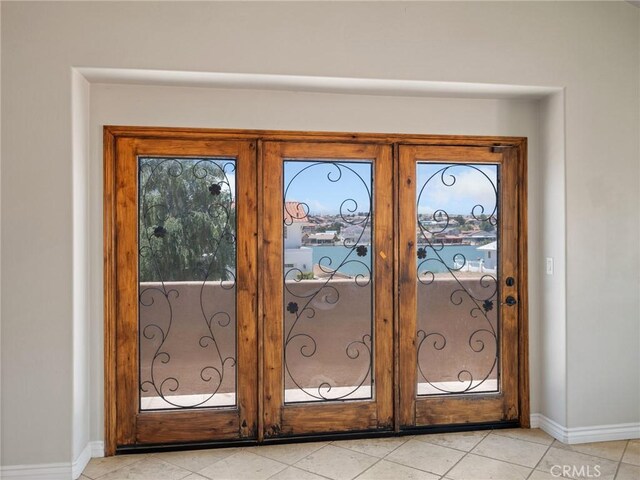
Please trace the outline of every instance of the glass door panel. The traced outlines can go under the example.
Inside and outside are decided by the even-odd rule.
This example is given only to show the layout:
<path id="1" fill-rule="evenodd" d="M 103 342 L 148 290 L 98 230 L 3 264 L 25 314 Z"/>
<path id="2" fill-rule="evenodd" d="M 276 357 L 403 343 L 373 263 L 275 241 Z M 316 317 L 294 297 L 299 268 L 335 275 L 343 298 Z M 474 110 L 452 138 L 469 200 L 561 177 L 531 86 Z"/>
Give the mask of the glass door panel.
<path id="1" fill-rule="evenodd" d="M 499 388 L 499 328 L 499 308 L 495 308 L 499 288 L 498 283 L 499 219 L 497 191 L 499 166 L 488 164 L 455 164 L 418 162 L 416 166 L 417 250 L 416 258 L 417 304 L 417 396 L 497 392 Z"/>
<path id="2" fill-rule="evenodd" d="M 236 225 L 235 158 L 186 158 L 138 157 L 139 304 L 140 394 L 140 410 L 219 407 L 232 407 L 236 405 Z"/>
<path id="3" fill-rule="evenodd" d="M 376 247 L 372 242 L 372 161 L 355 162 L 324 160 L 314 161 L 284 160 L 284 209 L 283 214 L 284 268 L 284 333 L 283 356 L 285 375 L 284 404 L 304 402 L 373 399 L 372 367 L 374 350 L 373 311 L 373 271 L 370 251 Z"/>
<path id="4" fill-rule="evenodd" d="M 264 220 L 270 226 L 265 229 L 265 273 L 265 334 L 266 437 L 317 431 L 365 430 L 391 424 L 391 384 L 385 372 L 390 373 L 392 345 L 390 283 L 392 249 L 390 232 L 391 198 L 378 193 L 379 179 L 390 179 L 391 160 L 390 149 L 376 146 L 266 143 L 265 147 Z M 353 422 L 343 422 L 344 418 L 358 418 Z"/>

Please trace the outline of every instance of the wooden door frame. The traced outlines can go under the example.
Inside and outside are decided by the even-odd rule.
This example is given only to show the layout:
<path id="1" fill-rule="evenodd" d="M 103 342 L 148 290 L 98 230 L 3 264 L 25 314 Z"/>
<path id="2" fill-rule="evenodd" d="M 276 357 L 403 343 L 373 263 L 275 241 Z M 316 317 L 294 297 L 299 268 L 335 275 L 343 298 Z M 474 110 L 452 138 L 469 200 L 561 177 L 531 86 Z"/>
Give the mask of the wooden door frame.
<path id="1" fill-rule="evenodd" d="M 399 188 L 398 163 L 398 146 L 402 144 L 421 145 L 503 147 L 512 147 L 518 163 L 518 211 L 519 215 L 518 230 L 519 238 L 518 249 L 519 267 L 517 283 L 519 287 L 518 318 L 518 399 L 519 407 L 518 418 L 520 426 L 527 429 L 530 425 L 528 316 L 527 165 L 527 139 L 523 137 L 441 135 L 324 132 L 186 128 L 123 126 L 103 126 L 103 154 L 104 164 L 103 187 L 104 295 L 104 373 L 105 455 L 116 454 L 116 401 L 115 390 L 116 368 L 116 341 L 115 332 L 117 304 L 116 293 L 116 253 L 115 234 L 116 230 L 115 203 L 116 186 L 115 146 L 117 138 L 129 137 L 155 139 L 248 140 L 257 142 L 259 159 L 264 141 L 369 143 L 389 145 L 393 147 L 394 176 L 393 187 L 395 200 Z M 398 383 L 398 303 L 394 303 L 394 421 L 397 433 L 400 425 L 398 414 L 400 401 Z M 264 429 L 262 395 L 258 397 L 258 441 L 262 441 Z M 262 307 L 258 304 L 258 350 L 263 351 Z M 262 373 L 264 365 L 259 354 L 258 359 L 258 391 L 263 388 Z M 397 297 L 398 260 L 394 264 L 394 297 Z M 262 231 L 259 223 L 257 233 L 258 243 L 258 255 L 262 254 Z M 394 242 L 395 259 L 398 259 L 399 245 L 396 235 Z M 263 195 L 258 191 L 258 211 L 262 210 Z M 261 169 L 258 165 L 257 172 L 257 186 L 262 184 Z M 395 220 L 397 228 L 397 201 L 394 201 Z"/>

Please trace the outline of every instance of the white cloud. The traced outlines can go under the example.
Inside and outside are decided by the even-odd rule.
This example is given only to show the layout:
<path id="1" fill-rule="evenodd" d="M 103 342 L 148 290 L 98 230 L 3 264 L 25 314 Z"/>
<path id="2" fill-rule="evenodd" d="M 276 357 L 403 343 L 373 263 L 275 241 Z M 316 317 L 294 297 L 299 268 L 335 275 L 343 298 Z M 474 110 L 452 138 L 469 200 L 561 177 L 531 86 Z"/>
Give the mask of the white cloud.
<path id="1" fill-rule="evenodd" d="M 419 206 L 418 211 L 431 209 L 431 211 L 441 209 L 451 213 L 471 214 L 470 209 L 477 204 L 484 206 L 486 214 L 490 214 L 496 203 L 496 196 L 492 186 L 488 179 L 478 171 L 461 166 L 451 168 L 445 173 L 444 181 L 450 184 L 453 179 L 448 175 L 454 175 L 455 183 L 450 186 L 445 185 L 439 175 L 434 176 L 426 186 L 421 198 L 421 202 L 430 206 Z M 479 168 L 496 186 L 495 168 Z M 463 206 L 467 211 L 457 211 Z"/>

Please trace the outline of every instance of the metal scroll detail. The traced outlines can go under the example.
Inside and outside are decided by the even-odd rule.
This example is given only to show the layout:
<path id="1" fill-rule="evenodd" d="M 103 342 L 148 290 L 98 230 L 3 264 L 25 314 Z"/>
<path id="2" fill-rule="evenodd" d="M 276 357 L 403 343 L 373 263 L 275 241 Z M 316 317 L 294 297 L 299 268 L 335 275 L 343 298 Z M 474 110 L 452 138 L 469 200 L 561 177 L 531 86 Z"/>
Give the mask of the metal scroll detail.
<path id="1" fill-rule="evenodd" d="M 226 406 L 225 402 L 213 401 L 223 385 L 228 390 L 235 391 L 235 339 L 230 354 L 228 345 L 221 345 L 219 338 L 223 330 L 235 329 L 235 226 L 236 222 L 234 196 L 235 161 L 231 159 L 151 158 L 139 158 L 139 279 L 140 337 L 141 363 L 140 384 L 141 396 L 160 398 L 160 408 L 185 408 Z M 235 394 L 226 401 L 235 403 Z M 186 360 L 196 356 L 198 361 Z M 219 301 L 226 295 L 227 301 Z"/>
<path id="2" fill-rule="evenodd" d="M 470 393 L 480 391 L 490 391 L 497 388 L 498 338 L 497 318 L 499 308 L 494 308 L 498 292 L 497 267 L 484 269 L 482 262 L 472 262 L 460 250 L 451 257 L 451 243 L 468 241 L 473 237 L 472 233 L 459 231 L 459 223 L 464 222 L 482 226 L 475 235 L 481 235 L 483 231 L 494 230 L 497 243 L 498 201 L 497 166 L 492 165 L 485 167 L 468 164 L 419 164 L 418 166 L 428 165 L 432 167 L 425 182 L 419 188 L 417 198 L 417 222 L 418 228 L 417 273 L 418 288 L 425 292 L 432 291 L 430 299 L 436 299 L 436 295 L 448 294 L 449 307 L 451 314 L 446 327 L 433 327 L 433 317 L 429 322 L 430 328 L 417 330 L 417 365 L 419 380 L 428 383 L 429 395 Z M 484 190 L 483 203 L 473 202 L 465 216 L 448 213 L 446 208 L 439 208 L 431 203 L 439 201 L 452 207 L 451 197 L 455 198 L 454 185 L 474 191 Z M 447 374 L 436 375 L 434 362 L 421 362 L 421 356 L 433 356 L 443 354 L 448 366 Z M 462 366 L 451 371 L 450 366 L 456 364 L 461 356 L 472 357 L 485 356 L 479 363 L 482 367 L 482 371 L 462 362 Z M 424 312 L 418 312 L 419 317 L 429 317 L 428 307 Z M 495 387 L 486 385 L 489 379 L 495 379 Z M 461 186 L 460 178 L 465 180 L 466 187 Z M 440 381 L 441 377 L 446 377 L 448 381 Z M 452 285 L 446 289 L 441 285 Z M 474 188 L 468 188 L 472 181 Z M 492 179 L 493 171 L 497 180 Z M 425 211 L 429 203 L 429 213 Z M 449 233 L 457 231 L 457 236 Z M 457 337 L 453 343 L 452 335 Z M 470 327 L 470 333 L 464 333 Z"/>
<path id="3" fill-rule="evenodd" d="M 285 302 L 285 316 L 294 317 L 285 320 L 284 345 L 284 368 L 286 377 L 299 393 L 295 401 L 333 401 L 370 398 L 371 393 L 362 393 L 366 387 L 373 384 L 372 359 L 372 332 L 370 319 L 366 331 L 361 331 L 351 338 L 346 339 L 342 345 L 332 345 L 337 357 L 341 356 L 345 362 L 358 362 L 358 379 L 345 386 L 327 377 L 312 384 L 308 378 L 303 380 L 296 374 L 296 366 L 317 356 L 323 347 L 328 348 L 327 341 L 322 331 L 318 331 L 319 318 L 340 305 L 345 281 L 352 288 L 372 290 L 372 265 L 365 260 L 371 247 L 368 242 L 372 223 L 371 211 L 372 199 L 370 187 L 354 163 L 327 161 L 310 162 L 286 161 L 285 165 L 292 163 L 302 166 L 289 179 L 285 174 L 284 201 L 284 232 L 296 222 L 305 222 L 310 213 L 310 205 L 296 200 L 294 191 L 299 191 L 296 185 L 304 177 L 316 183 L 327 182 L 322 188 L 328 192 L 348 191 L 350 195 L 337 201 L 339 208 L 333 219 L 357 233 L 351 237 L 343 237 L 336 240 L 337 245 L 330 247 L 339 253 L 323 255 L 318 259 L 313 272 L 305 272 L 300 268 L 291 264 L 285 265 L 284 276 Z M 347 276 L 341 274 L 345 270 L 360 272 Z M 345 364 L 340 370 L 350 370 L 350 364 Z M 340 320 L 346 326 L 351 319 L 345 318 Z"/>

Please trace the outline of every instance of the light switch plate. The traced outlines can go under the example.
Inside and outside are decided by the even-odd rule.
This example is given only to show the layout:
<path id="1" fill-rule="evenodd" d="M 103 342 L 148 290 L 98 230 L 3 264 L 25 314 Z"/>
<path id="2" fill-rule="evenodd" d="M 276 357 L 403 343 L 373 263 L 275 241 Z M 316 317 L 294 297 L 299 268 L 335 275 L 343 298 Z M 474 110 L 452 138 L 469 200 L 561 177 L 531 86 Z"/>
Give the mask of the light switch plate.
<path id="1" fill-rule="evenodd" d="M 553 259 L 552 257 L 547 257 L 546 260 L 546 274 L 549 275 L 553 275 L 554 270 Z"/>

